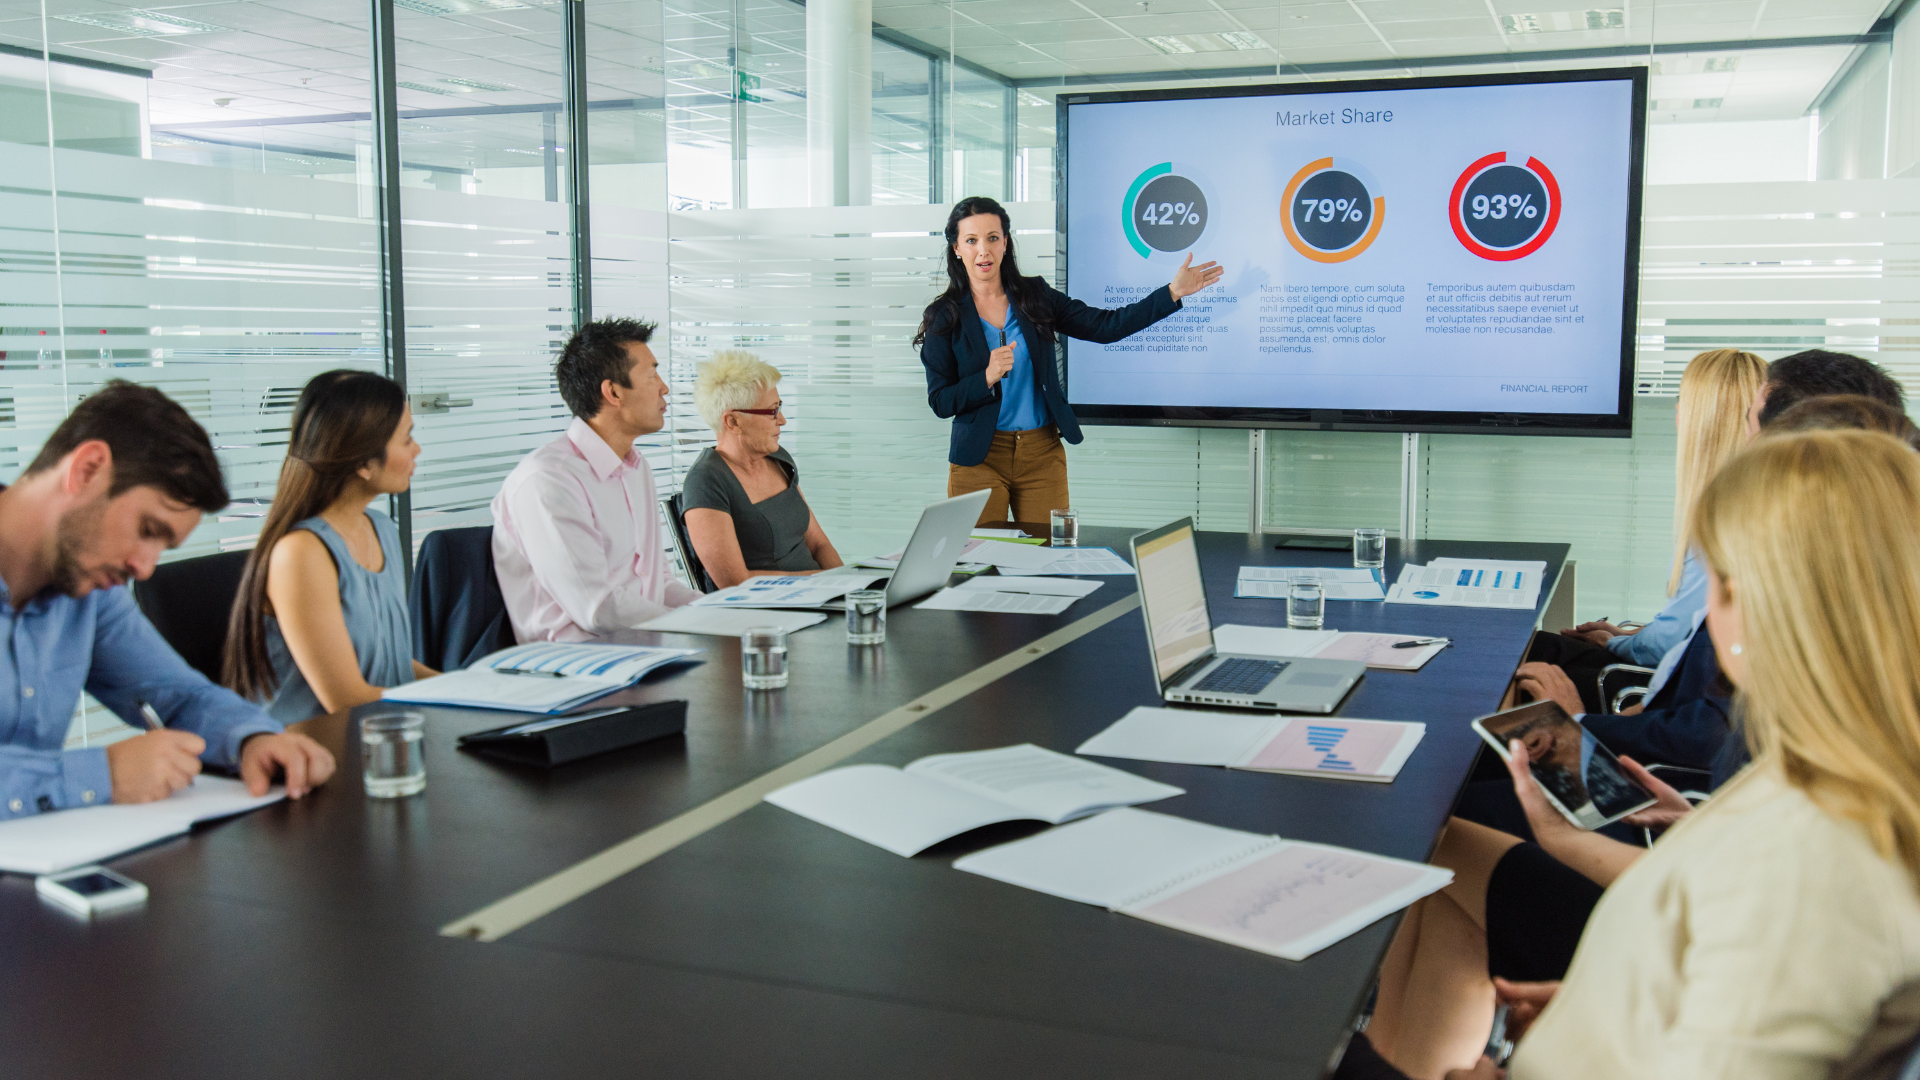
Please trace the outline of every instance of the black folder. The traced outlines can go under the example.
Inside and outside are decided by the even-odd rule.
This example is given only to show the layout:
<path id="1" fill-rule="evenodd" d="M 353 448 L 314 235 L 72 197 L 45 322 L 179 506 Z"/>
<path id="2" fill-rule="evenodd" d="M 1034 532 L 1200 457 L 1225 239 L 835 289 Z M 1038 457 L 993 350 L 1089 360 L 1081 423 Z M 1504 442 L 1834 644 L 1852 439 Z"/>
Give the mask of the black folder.
<path id="1" fill-rule="evenodd" d="M 567 716 L 545 717 L 461 736 L 457 743 L 462 749 L 518 763 L 550 767 L 684 732 L 687 708 L 685 699 L 648 704 L 600 709 Z"/>

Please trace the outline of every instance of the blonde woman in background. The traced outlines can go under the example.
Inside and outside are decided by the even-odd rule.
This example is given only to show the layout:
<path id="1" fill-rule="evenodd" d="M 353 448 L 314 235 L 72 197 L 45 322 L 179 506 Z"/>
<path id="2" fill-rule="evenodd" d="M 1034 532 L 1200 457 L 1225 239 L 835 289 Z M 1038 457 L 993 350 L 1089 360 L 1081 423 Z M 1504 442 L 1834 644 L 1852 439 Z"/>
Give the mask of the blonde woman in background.
<path id="1" fill-rule="evenodd" d="M 1673 555 L 1668 585 L 1669 601 L 1656 617 L 1639 629 L 1625 629 L 1604 620 L 1585 623 L 1557 634 L 1537 633 L 1519 674 L 1522 689 L 1544 698 L 1530 684 L 1553 679 L 1550 673 L 1530 669 L 1536 664 L 1551 664 L 1570 676 L 1588 712 L 1602 712 L 1597 679 L 1599 669 L 1618 662 L 1653 667 L 1692 633 L 1705 602 L 1705 574 L 1687 546 L 1685 525 L 1695 498 L 1722 465 L 1747 444 L 1747 412 L 1767 380 L 1767 363 L 1753 353 L 1721 348 L 1696 355 L 1682 376 L 1676 411 L 1677 457 Z"/>
<path id="2" fill-rule="evenodd" d="M 749 352 L 723 349 L 698 367 L 694 392 L 696 408 L 715 433 L 717 445 L 702 452 L 688 472 L 681 490 L 687 533 L 698 558 L 716 587 L 727 588 L 755 576 L 807 574 L 841 566 L 843 562 L 799 491 L 797 466 L 778 438 L 786 422 L 777 388 L 782 373 Z"/>
<path id="3" fill-rule="evenodd" d="M 1690 811 L 1662 784 L 1660 813 L 1678 823 L 1648 851 L 1571 827 L 1541 797 L 1516 743 L 1513 781 L 1543 848 L 1607 890 L 1591 914 L 1563 982 L 1488 985 L 1484 943 L 1473 938 L 1474 896 L 1441 894 L 1456 916 L 1422 920 L 1411 994 L 1402 934 L 1383 969 L 1381 1000 L 1389 1022 L 1368 1036 L 1382 1053 L 1416 1077 L 1493 1077 L 1492 1062 L 1473 1063 L 1498 994 L 1523 1034 L 1512 1068 L 1513 1080 L 1662 1077 L 1810 1080 L 1824 1077 L 1859 1044 L 1883 999 L 1920 974 L 1920 672 L 1910 659 L 1920 627 L 1920 458 L 1900 440 L 1873 431 L 1813 431 L 1767 438 L 1727 465 L 1698 498 L 1692 532 L 1709 579 L 1706 619 L 1722 669 L 1739 690 L 1752 763 L 1700 810 Z M 1413 1047 L 1433 1044 L 1433 1020 L 1454 1028 L 1452 1059 L 1412 1061 Z M 1426 1018 L 1402 1006 L 1427 1003 L 1440 1015 Z"/>

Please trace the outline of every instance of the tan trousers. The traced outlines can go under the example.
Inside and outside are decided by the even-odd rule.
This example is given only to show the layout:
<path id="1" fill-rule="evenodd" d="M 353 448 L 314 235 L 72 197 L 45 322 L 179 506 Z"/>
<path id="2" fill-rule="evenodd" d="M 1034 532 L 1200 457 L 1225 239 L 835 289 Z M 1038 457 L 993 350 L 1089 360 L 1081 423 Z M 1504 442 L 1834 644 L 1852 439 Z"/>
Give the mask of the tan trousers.
<path id="1" fill-rule="evenodd" d="M 979 525 L 1007 521 L 1010 507 L 1015 521 L 1046 525 L 1051 510 L 1069 508 L 1068 477 L 1065 449 L 1053 424 L 1024 431 L 996 431 L 984 462 L 975 466 L 950 465 L 948 493 L 950 497 L 986 489 L 992 493 L 982 512 Z"/>

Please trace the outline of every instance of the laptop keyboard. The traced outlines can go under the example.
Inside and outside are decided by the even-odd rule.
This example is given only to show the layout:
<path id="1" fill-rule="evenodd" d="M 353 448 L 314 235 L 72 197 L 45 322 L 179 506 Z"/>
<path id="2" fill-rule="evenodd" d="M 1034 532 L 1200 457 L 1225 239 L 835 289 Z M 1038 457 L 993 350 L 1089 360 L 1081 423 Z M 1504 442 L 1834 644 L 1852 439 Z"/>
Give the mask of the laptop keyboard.
<path id="1" fill-rule="evenodd" d="M 1253 695 L 1262 690 L 1282 673 L 1288 665 L 1286 662 L 1248 658 L 1228 658 L 1212 669 L 1203 679 L 1189 687 L 1190 691 L 1213 692 Z"/>

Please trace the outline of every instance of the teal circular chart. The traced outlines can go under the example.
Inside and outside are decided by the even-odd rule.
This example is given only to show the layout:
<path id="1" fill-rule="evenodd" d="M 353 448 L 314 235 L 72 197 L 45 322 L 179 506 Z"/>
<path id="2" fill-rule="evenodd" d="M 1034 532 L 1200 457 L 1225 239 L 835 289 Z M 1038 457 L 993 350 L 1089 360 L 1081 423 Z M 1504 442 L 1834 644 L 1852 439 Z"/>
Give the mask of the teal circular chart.
<path id="1" fill-rule="evenodd" d="M 1122 204 L 1123 231 L 1130 246 L 1143 258 L 1173 255 L 1190 250 L 1206 232 L 1210 214 L 1206 179 L 1195 171 L 1168 161 L 1147 168 L 1132 181 Z"/>

